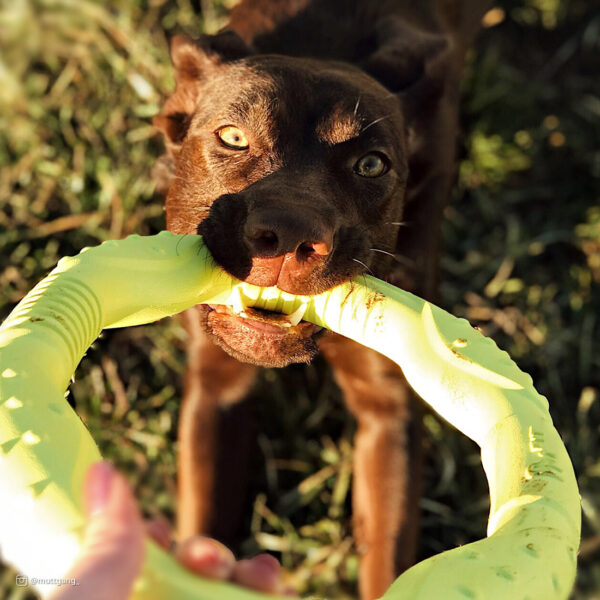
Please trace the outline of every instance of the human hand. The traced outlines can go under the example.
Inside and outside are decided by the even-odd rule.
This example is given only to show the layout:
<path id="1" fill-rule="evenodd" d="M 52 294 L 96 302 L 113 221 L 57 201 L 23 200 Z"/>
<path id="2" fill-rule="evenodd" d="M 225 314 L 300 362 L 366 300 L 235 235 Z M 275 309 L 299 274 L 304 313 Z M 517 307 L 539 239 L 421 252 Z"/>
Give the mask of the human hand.
<path id="1" fill-rule="evenodd" d="M 231 550 L 216 540 L 201 536 L 194 536 L 175 546 L 174 552 L 177 559 L 185 568 L 200 576 L 214 579 L 230 581 L 242 586 L 266 593 L 288 596 L 298 596 L 291 589 L 283 584 L 280 564 L 274 557 L 268 554 L 261 554 L 249 559 L 236 561 Z M 147 523 L 147 532 L 158 544 L 166 550 L 173 550 L 169 524 L 163 520 L 155 519 Z"/>
<path id="2" fill-rule="evenodd" d="M 88 519 L 81 555 L 64 578 L 75 579 L 79 585 L 70 587 L 62 587 L 50 596 L 50 600 L 128 600 L 134 582 L 141 570 L 144 558 L 145 537 L 147 533 L 167 550 L 171 547 L 170 533 L 167 525 L 155 521 L 146 526 L 127 480 L 107 462 L 99 462 L 92 465 L 87 474 L 84 486 L 84 502 Z M 182 565 L 198 575 L 214 579 L 226 580 L 266 593 L 276 593 L 288 595 L 282 583 L 280 565 L 271 555 L 263 554 L 247 560 L 236 561 L 230 550 L 215 540 L 196 536 L 178 546 L 175 553 Z"/>

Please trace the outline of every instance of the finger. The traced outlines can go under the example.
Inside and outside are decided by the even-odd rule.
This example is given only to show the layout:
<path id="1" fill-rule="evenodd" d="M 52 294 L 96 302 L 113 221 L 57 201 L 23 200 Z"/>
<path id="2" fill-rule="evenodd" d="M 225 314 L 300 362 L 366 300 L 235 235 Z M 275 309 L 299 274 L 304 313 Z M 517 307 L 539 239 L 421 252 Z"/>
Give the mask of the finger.
<path id="1" fill-rule="evenodd" d="M 233 572 L 232 580 L 240 585 L 266 593 L 281 593 L 283 586 L 279 562 L 273 556 L 266 554 L 261 554 L 250 559 L 238 561 Z"/>
<path id="2" fill-rule="evenodd" d="M 89 600 L 126 600 L 129 596 L 134 582 L 141 569 L 144 556 L 144 529 L 142 519 L 127 480 L 105 461 L 93 464 L 87 474 L 84 486 L 84 500 L 88 513 L 88 522 L 85 532 L 81 555 L 70 570 L 68 577 L 76 579 L 79 585 L 63 589 L 52 598 L 55 600 L 71 600 L 85 598 Z"/>
<path id="3" fill-rule="evenodd" d="M 199 575 L 214 579 L 227 580 L 231 577 L 235 563 L 235 558 L 232 552 L 226 547 L 214 539 L 198 536 L 187 539 L 177 546 L 176 556 L 180 563 L 189 570 Z"/>
<path id="4" fill-rule="evenodd" d="M 170 552 L 172 545 L 171 530 L 168 522 L 162 518 L 157 518 L 146 521 L 145 526 L 147 535 L 156 542 L 159 546 Z"/>

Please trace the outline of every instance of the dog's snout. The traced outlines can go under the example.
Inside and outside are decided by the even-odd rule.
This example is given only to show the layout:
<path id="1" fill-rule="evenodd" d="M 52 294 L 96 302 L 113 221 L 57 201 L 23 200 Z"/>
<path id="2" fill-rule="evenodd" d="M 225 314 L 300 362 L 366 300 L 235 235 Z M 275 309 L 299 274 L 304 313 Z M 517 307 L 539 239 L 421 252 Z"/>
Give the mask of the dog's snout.
<path id="1" fill-rule="evenodd" d="M 331 236 L 327 236 L 328 239 L 324 241 L 312 242 L 305 242 L 306 248 L 311 252 L 313 252 L 318 255 L 324 256 L 330 254 L 332 247 L 332 240 Z"/>
<path id="2" fill-rule="evenodd" d="M 292 293 L 306 293 L 306 285 L 324 264 L 328 257 L 333 251 L 334 227 L 326 225 L 328 221 L 311 209 L 300 210 L 297 208 L 271 207 L 267 209 L 256 209 L 249 213 L 244 228 L 244 241 L 249 251 L 252 267 L 245 281 L 264 286 L 277 285 L 281 288 Z"/>
<path id="3" fill-rule="evenodd" d="M 331 253 L 333 244 L 333 233 L 332 229 L 325 227 L 315 215 L 312 219 L 308 215 L 300 216 L 292 211 L 276 210 L 269 211 L 254 211 L 249 215 L 244 228 L 244 238 L 252 257 L 273 257 L 294 254 L 300 261 L 312 255 L 325 256 Z"/>
<path id="4" fill-rule="evenodd" d="M 278 248 L 280 245 L 280 238 L 274 230 L 257 227 L 246 227 L 245 238 L 247 244 L 252 255 L 258 256 L 265 255 L 270 255 L 275 256 L 278 252 Z"/>

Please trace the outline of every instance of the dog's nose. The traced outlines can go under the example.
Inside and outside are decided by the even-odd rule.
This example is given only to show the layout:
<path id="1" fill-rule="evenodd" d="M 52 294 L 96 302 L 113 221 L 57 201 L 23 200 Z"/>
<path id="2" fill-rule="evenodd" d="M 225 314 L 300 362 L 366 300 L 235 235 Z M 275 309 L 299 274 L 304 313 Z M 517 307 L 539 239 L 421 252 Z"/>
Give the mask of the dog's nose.
<path id="1" fill-rule="evenodd" d="M 252 257 L 260 257 L 264 258 L 282 256 L 288 254 L 296 254 L 297 258 L 301 260 L 311 255 L 325 256 L 331 253 L 333 242 L 333 231 L 317 222 L 316 218 L 311 219 L 283 211 L 255 211 L 249 215 L 244 228 L 244 238 Z"/>
<path id="2" fill-rule="evenodd" d="M 244 229 L 244 240 L 249 250 L 252 266 L 250 272 L 245 280 L 250 283 L 263 286 L 276 285 L 285 291 L 299 294 L 308 293 L 309 282 L 324 263 L 333 250 L 334 228 L 327 225 L 324 219 L 307 211 L 300 213 L 293 210 L 271 209 L 253 211 L 248 216 Z"/>

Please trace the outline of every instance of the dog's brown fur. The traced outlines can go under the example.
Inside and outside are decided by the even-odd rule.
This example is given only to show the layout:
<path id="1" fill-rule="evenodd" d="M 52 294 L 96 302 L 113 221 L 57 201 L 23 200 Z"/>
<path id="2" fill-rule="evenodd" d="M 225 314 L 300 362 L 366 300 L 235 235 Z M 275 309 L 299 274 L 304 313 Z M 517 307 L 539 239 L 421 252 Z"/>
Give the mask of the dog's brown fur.
<path id="1" fill-rule="evenodd" d="M 168 153 L 158 166 L 167 187 L 167 228 L 177 233 L 201 233 L 218 263 L 236 277 L 261 285 L 276 285 L 295 294 L 319 293 L 366 270 L 429 299 L 435 294 L 440 222 L 453 177 L 460 77 L 465 51 L 475 32 L 485 3 L 474 0 L 371 1 L 367 0 L 246 0 L 234 9 L 224 33 L 194 42 L 178 37 L 171 43 L 177 86 L 155 123 L 164 132 Z M 223 427 L 224 408 L 244 398 L 259 366 L 278 366 L 309 361 L 319 349 L 330 362 L 348 406 L 357 419 L 353 495 L 355 534 L 361 555 L 360 586 L 362 600 L 380 597 L 398 573 L 411 565 L 415 557 L 420 486 L 419 414 L 400 370 L 387 359 L 347 339 L 302 324 L 283 334 L 249 326 L 248 322 L 207 306 L 188 311 L 189 365 L 180 422 L 179 489 L 179 536 L 207 533 L 228 541 L 234 533 L 243 495 L 243 466 L 251 430 L 246 425 Z M 250 146 L 242 151 L 224 147 L 214 133 L 226 124 L 243 128 Z M 375 151 L 388 168 L 378 177 L 362 177 L 355 172 L 358 159 Z M 218 470 L 218 465 L 229 459 L 229 469 Z"/>

